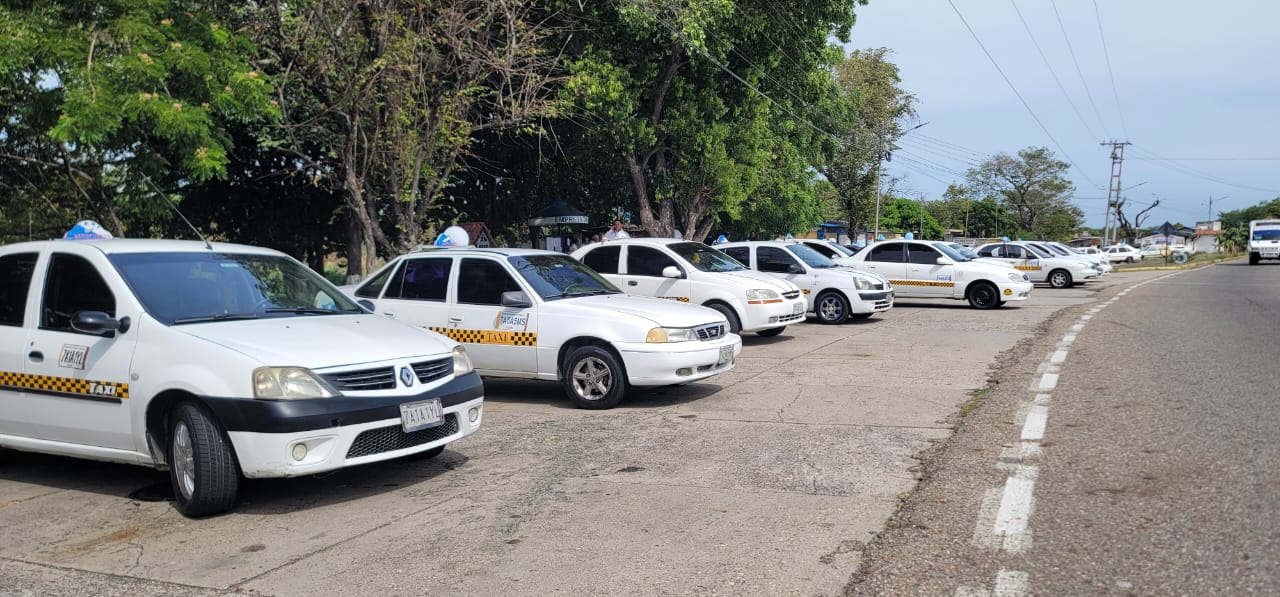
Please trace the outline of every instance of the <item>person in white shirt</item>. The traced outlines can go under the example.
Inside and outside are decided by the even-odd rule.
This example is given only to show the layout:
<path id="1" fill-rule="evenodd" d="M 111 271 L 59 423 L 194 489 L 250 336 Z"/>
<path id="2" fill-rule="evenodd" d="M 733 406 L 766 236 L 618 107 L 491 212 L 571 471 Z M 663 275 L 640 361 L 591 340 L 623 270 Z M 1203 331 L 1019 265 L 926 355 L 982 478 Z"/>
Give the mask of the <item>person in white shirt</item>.
<path id="1" fill-rule="evenodd" d="M 630 236 L 623 228 L 623 222 L 620 220 L 615 220 L 612 226 L 605 234 L 605 240 L 612 240 L 630 238 Z"/>

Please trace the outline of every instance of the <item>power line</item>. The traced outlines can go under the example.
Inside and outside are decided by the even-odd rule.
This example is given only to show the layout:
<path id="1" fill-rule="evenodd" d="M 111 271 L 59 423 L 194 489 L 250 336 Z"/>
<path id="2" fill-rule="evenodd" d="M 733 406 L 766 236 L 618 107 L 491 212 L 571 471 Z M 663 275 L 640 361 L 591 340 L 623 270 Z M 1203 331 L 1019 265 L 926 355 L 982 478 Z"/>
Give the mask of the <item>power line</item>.
<path id="1" fill-rule="evenodd" d="M 914 143 L 910 143 L 911 148 L 916 151 L 927 153 L 945 159 L 963 163 L 967 167 L 976 167 L 980 165 L 977 161 L 972 158 L 963 157 L 959 157 L 954 154 L 938 148 L 927 145 L 917 145 Z"/>
<path id="2" fill-rule="evenodd" d="M 1140 157 L 1131 159 L 1149 161 L 1161 160 L 1166 161 L 1280 161 L 1280 157 L 1182 157 L 1160 158 L 1145 158 Z"/>
<path id="3" fill-rule="evenodd" d="M 1100 137 L 1092 128 L 1080 112 L 1054 70 L 1017 5 L 1015 0 L 1009 0 L 1030 39 L 1050 74 L 1070 106 L 1092 137 Z"/>
<path id="4" fill-rule="evenodd" d="M 1056 140 L 1019 92 L 980 39 L 956 6 L 953 0 L 947 0 L 966 28 L 1004 80 L 1028 112 L 1054 145 L 1062 154 L 1080 173 L 1091 186 L 1098 186 L 1069 155 Z"/>
<path id="5" fill-rule="evenodd" d="M 1103 130 L 1107 128 L 1093 99 L 1086 80 L 1080 67 L 1072 45 L 1057 7 L 1055 0 L 1050 0 L 1052 8 L 1067 46 L 1070 55 L 1078 75 L 1085 90 L 1088 99 Z"/>
<path id="6" fill-rule="evenodd" d="M 1093 0 L 1096 18 L 1105 58 L 1116 107 L 1121 123 L 1123 133 L 1127 136 L 1127 127 L 1118 94 L 1118 90 L 1115 81 L 1100 15 L 1100 11 L 1098 7 L 1097 0 Z"/>
<path id="7" fill-rule="evenodd" d="M 930 141 L 942 146 L 952 148 L 959 151 L 967 153 L 984 160 L 989 159 L 991 155 L 973 150 L 957 144 L 921 133 L 918 133 L 912 136 L 913 139 L 920 139 Z"/>
<path id="8" fill-rule="evenodd" d="M 1245 185 L 1229 181 L 1179 163 L 1169 158 L 1165 158 L 1150 151 L 1135 147 L 1135 150 L 1146 155 L 1146 160 L 1153 162 L 1157 165 L 1186 175 L 1233 187 L 1261 192 L 1280 194 L 1280 190 Z"/>

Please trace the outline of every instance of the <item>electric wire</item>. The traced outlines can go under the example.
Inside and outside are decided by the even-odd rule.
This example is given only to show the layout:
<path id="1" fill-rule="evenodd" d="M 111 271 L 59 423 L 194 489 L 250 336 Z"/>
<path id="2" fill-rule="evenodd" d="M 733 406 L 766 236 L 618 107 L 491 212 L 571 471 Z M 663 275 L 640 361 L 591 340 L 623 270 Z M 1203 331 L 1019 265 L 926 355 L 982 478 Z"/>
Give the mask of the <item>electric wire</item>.
<path id="1" fill-rule="evenodd" d="M 1101 128 L 1105 131 L 1107 127 L 1098 109 L 1078 61 L 1068 35 L 1063 21 L 1056 5 L 1056 0 L 1049 0 L 1064 38 L 1068 51 L 1084 89 L 1089 102 L 1093 109 L 1096 117 L 1098 118 Z"/>
<path id="2" fill-rule="evenodd" d="M 1119 116 L 1123 133 L 1127 138 L 1127 126 L 1118 93 L 1118 89 L 1115 80 L 1109 55 L 1109 52 L 1098 6 L 1097 0 L 1093 0 L 1098 28 L 1109 76 L 1117 111 Z"/>
<path id="3" fill-rule="evenodd" d="M 1015 0 L 1010 0 L 1010 3 L 1034 46 L 1050 74 L 1069 105 L 1091 136 L 1096 138 L 1100 136 L 1094 130 L 1083 116 L 1053 68 L 1020 10 L 1017 5 Z"/>
<path id="4" fill-rule="evenodd" d="M 1241 189 L 1280 194 L 1280 190 L 1236 183 L 1190 167 L 1171 159 L 1160 156 L 1150 151 L 1135 146 L 1133 149 L 1139 154 L 1139 158 L 1165 168 L 1182 174 Z"/>

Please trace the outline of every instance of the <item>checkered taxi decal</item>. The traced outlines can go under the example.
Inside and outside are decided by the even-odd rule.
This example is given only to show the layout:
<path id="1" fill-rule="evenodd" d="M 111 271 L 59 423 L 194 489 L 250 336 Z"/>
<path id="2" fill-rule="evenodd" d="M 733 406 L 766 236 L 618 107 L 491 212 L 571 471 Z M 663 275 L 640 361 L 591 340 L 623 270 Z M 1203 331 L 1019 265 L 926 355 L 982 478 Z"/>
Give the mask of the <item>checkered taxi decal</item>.
<path id="1" fill-rule="evenodd" d="M 945 281 L 906 280 L 890 280 L 891 283 L 896 286 L 914 286 L 937 287 L 954 287 L 956 283 Z"/>
<path id="2" fill-rule="evenodd" d="M 504 331 L 500 330 L 479 330 L 438 327 L 428 327 L 430 331 L 437 332 L 463 344 L 492 344 L 522 346 L 537 346 L 537 332 Z"/>
<path id="3" fill-rule="evenodd" d="M 111 400 L 121 400 L 129 398 L 128 383 L 121 383 L 39 375 L 0 371 L 0 388 L 13 389 L 45 394 L 74 397 Z"/>

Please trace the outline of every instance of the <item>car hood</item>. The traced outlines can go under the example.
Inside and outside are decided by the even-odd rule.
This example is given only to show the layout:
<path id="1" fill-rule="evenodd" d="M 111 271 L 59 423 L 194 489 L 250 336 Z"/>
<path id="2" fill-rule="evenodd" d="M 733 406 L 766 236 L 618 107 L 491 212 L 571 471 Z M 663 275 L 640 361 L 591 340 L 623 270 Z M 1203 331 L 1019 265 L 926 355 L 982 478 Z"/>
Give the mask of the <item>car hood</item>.
<path id="1" fill-rule="evenodd" d="M 590 319 L 616 319 L 619 315 L 645 319 L 652 325 L 667 327 L 690 327 L 718 322 L 725 322 L 724 316 L 717 311 L 704 307 L 661 298 L 623 294 L 602 295 L 568 298 L 543 303 L 540 308 L 543 313 L 557 313 Z"/>
<path id="2" fill-rule="evenodd" d="M 447 355 L 456 343 L 442 336 L 377 315 L 362 314 L 358 315 L 319 315 L 203 323 L 172 326 L 175 331 L 233 350 L 265 365 L 282 366 L 299 366 L 313 369 L 392 360 Z"/>
<path id="3" fill-rule="evenodd" d="M 1024 275 L 1023 272 L 1011 268 L 1009 264 L 996 264 L 980 261 L 970 261 L 957 264 L 957 270 L 963 273 L 974 276 L 979 276 L 984 275 L 991 276 L 1002 282 L 1008 281 L 1008 274 L 1012 273 Z"/>
<path id="4" fill-rule="evenodd" d="M 730 283 L 737 284 L 747 288 L 765 288 L 774 290 L 780 293 L 798 291 L 799 287 L 789 281 L 775 277 L 771 275 L 753 270 L 740 270 L 742 271 L 709 273 L 714 276 L 721 277 Z"/>

